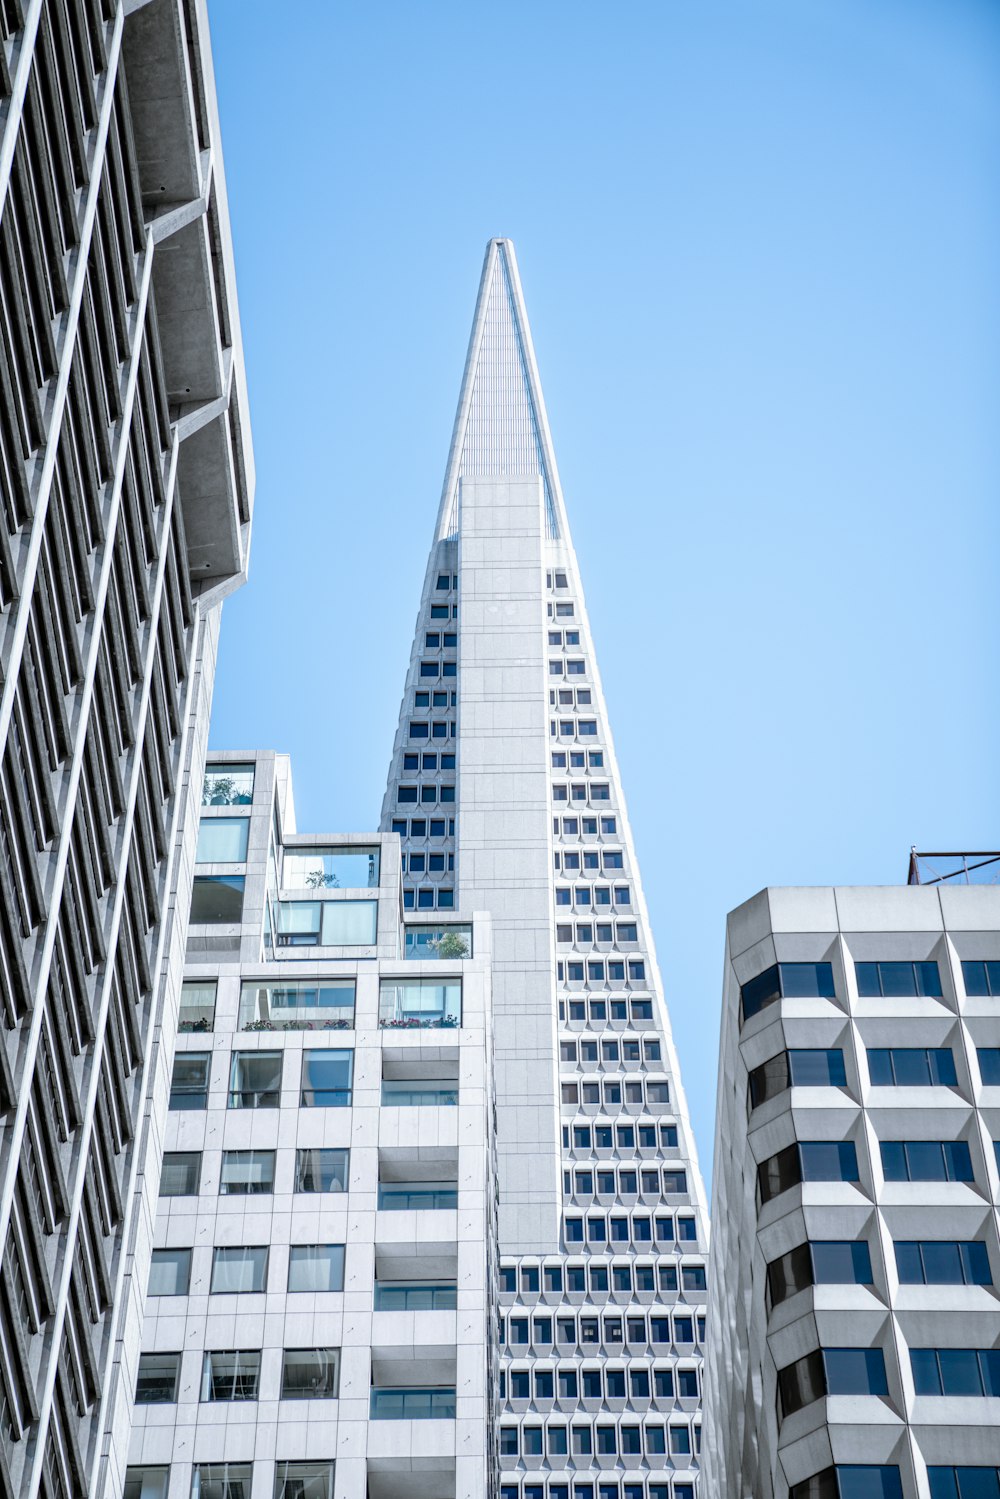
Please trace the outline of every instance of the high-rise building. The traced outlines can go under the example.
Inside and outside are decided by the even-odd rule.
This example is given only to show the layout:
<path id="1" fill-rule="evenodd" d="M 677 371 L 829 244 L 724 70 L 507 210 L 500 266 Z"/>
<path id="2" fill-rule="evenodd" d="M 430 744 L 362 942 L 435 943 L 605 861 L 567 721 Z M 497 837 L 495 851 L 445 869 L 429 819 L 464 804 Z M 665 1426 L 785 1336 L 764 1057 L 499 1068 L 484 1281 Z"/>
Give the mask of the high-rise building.
<path id="1" fill-rule="evenodd" d="M 906 887 L 766 889 L 728 918 L 715 1159 L 709 1353 L 706 1368 L 706 1488 L 717 1499 L 992 1499 L 1000 1495 L 1000 1249 L 998 1239 L 1000 1120 L 1000 887 L 1000 855 L 914 855 Z"/>
<path id="2" fill-rule="evenodd" d="M 0 1494 L 70 1499 L 96 1492 L 127 1421 L 131 1387 L 120 1397 L 121 1349 L 138 1338 L 140 1311 L 133 1270 L 144 1285 L 148 1253 L 147 1150 L 172 1040 L 159 986 L 179 977 L 195 821 L 185 815 L 191 770 L 200 790 L 220 599 L 245 577 L 253 485 L 239 327 L 206 14 L 201 0 L 2 0 L 0 19 L 0 783 L 0 997 L 5 1025 L 0 1057 Z M 181 892 L 178 923 L 163 920 L 170 891 Z"/>
<path id="3" fill-rule="evenodd" d="M 688 1499 L 697 1471 L 707 1243 L 702 1191 L 618 768 L 512 246 L 494 239 L 487 249 L 455 427 L 417 622 L 381 824 L 401 837 L 403 906 L 415 921 L 483 911 L 491 917 L 501 1320 L 500 1445 L 503 1499 Z"/>

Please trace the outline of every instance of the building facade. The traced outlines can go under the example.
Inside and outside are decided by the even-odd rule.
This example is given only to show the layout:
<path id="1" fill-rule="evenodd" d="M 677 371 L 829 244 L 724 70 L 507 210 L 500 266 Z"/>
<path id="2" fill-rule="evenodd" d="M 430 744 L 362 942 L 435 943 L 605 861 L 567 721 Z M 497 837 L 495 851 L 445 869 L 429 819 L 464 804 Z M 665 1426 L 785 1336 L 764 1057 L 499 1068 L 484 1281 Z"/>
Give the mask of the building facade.
<path id="1" fill-rule="evenodd" d="M 122 1398 L 118 1366 L 123 1342 L 137 1339 L 145 1244 L 147 1118 L 170 1035 L 161 1032 L 159 985 L 183 958 L 183 936 L 162 918 L 178 888 L 182 928 L 189 902 L 184 890 L 196 829 L 185 817 L 192 766 L 200 787 L 220 599 L 245 577 L 253 487 L 240 337 L 206 17 L 202 0 L 6 0 L 0 7 L 0 466 L 0 989 L 5 1025 L 0 1061 L 0 1493 L 64 1499 L 93 1493 L 114 1457 L 111 1416 L 126 1430 L 131 1387 Z"/>
<path id="2" fill-rule="evenodd" d="M 141 1351 L 130 1369 L 136 1398 L 125 1497 L 132 1499 L 435 1499 L 494 1495 L 495 1288 L 489 918 L 403 921 L 397 837 L 296 834 L 288 761 L 280 755 L 212 756 L 205 776 L 185 977 L 180 994 L 177 1048 L 167 1096 L 158 1207 Z"/>
<path id="3" fill-rule="evenodd" d="M 766 889 L 729 916 L 719 1075 L 710 1304 L 712 1335 L 706 1373 L 706 1487 L 719 1499 L 993 1499 L 1000 1493 L 1000 1342 L 997 1151 L 1000 1135 L 1000 888 L 968 883 L 996 876 L 996 856 L 915 856 L 906 888 Z"/>
<path id="4" fill-rule="evenodd" d="M 550 436 L 511 242 L 494 239 L 487 249 L 453 437 L 420 607 L 383 809 L 382 829 L 400 836 L 404 909 L 423 919 L 484 910 L 491 918 L 500 1302 L 500 1493 L 507 1499 L 689 1499 L 698 1473 L 707 1236 L 702 1190 L 582 588 Z"/>

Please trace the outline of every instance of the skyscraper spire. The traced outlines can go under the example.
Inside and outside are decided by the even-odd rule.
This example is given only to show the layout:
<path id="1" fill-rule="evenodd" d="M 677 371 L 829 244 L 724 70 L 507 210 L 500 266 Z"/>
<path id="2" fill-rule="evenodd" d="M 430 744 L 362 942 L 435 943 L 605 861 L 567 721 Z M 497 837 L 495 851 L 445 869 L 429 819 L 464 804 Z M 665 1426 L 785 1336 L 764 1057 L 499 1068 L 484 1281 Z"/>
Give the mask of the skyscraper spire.
<path id="1" fill-rule="evenodd" d="M 491 915 L 501 1298 L 508 1312 L 502 1356 L 507 1375 L 503 1448 L 513 1460 L 544 1450 L 556 1495 L 569 1497 L 564 1423 L 550 1443 L 520 1429 L 528 1389 L 537 1401 L 551 1384 L 553 1351 L 565 1370 L 561 1421 L 581 1390 L 581 1417 L 592 1410 L 597 1380 L 605 1400 L 637 1396 L 641 1411 L 674 1410 L 670 1393 L 697 1394 L 707 1226 L 701 1187 L 576 559 L 573 551 L 511 242 L 491 240 L 486 255 L 435 536 L 428 566 L 383 811 L 383 828 L 402 839 L 404 905 L 426 916 L 429 945 L 447 922 L 485 910 Z M 680 1499 L 697 1471 L 697 1436 L 689 1430 L 671 1437 L 672 1455 L 643 1440 L 641 1473 L 690 1468 L 672 1492 Z M 651 1477 L 628 1490 L 628 1499 L 669 1499 L 670 1484 Z M 603 1451 L 630 1452 L 639 1431 L 616 1426 Z M 589 1353 L 609 1362 L 584 1383 L 568 1370 Z M 584 1440 L 572 1460 L 576 1482 L 586 1473 L 588 1449 Z"/>

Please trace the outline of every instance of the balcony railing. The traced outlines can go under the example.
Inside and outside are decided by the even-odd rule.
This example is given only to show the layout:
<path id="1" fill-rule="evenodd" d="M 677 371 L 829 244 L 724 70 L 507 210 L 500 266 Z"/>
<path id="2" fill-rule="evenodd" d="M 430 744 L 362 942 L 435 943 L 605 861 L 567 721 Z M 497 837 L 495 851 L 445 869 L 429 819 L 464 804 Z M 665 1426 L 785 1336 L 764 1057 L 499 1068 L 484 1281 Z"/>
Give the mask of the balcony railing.
<path id="1" fill-rule="evenodd" d="M 447 1183 L 380 1183 L 378 1190 L 378 1209 L 391 1211 L 452 1210 L 457 1208 L 457 1186 Z"/>
<path id="2" fill-rule="evenodd" d="M 456 1028 L 461 1025 L 462 1011 L 462 985 L 460 979 L 419 979 L 415 981 L 384 981 L 380 988 L 379 1023 L 382 1028 L 399 1029 L 440 1028 Z"/>
<path id="3" fill-rule="evenodd" d="M 454 1420 L 456 1413 L 456 1393 L 454 1388 L 398 1388 L 381 1387 L 371 1389 L 370 1418 L 403 1420 L 442 1419 Z"/>
<path id="4" fill-rule="evenodd" d="M 409 1085 L 405 1083 L 383 1081 L 381 1101 L 383 1105 L 404 1107 L 423 1106 L 456 1106 L 459 1101 L 458 1087 L 437 1087 Z"/>
<path id="5" fill-rule="evenodd" d="M 918 852 L 914 847 L 911 851 L 908 878 L 908 885 L 921 884 L 926 885 L 944 883 L 975 885 L 1000 885 L 1000 852 L 929 853 Z"/>
<path id="6" fill-rule="evenodd" d="M 374 1310 L 452 1310 L 457 1308 L 457 1288 L 454 1283 L 426 1284 L 382 1284 L 375 1282 Z"/>
<path id="7" fill-rule="evenodd" d="M 405 933 L 405 958 L 410 959 L 436 959 L 455 960 L 472 956 L 472 926 L 455 924 L 432 927 L 407 927 Z"/>

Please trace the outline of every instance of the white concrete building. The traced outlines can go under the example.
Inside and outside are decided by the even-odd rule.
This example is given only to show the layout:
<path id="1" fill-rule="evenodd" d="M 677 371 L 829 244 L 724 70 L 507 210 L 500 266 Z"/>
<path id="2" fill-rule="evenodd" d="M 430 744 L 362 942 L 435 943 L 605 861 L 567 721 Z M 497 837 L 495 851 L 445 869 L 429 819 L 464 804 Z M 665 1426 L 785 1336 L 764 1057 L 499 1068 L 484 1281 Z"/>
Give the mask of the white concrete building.
<path id="1" fill-rule="evenodd" d="M 382 818 L 383 830 L 401 837 L 404 908 L 428 920 L 484 910 L 492 917 L 501 1322 L 500 1453 L 502 1499 L 690 1499 L 698 1470 L 707 1234 L 702 1191 L 583 593 L 556 465 L 512 245 L 495 239 L 487 249 L 455 428 L 418 617 Z"/>
<path id="2" fill-rule="evenodd" d="M 968 883 L 997 877 L 1000 856 L 915 856 L 906 888 L 766 889 L 729 915 L 716 1132 L 709 1354 L 706 1369 L 706 1488 L 717 1499 L 993 1499 L 1000 1493 L 1000 1340 L 997 1143 L 1000 1139 L 1000 888 Z"/>
<path id="3" fill-rule="evenodd" d="M 396 836 L 296 834 L 288 760 L 273 754 L 212 756 L 206 772 L 185 974 L 176 1020 L 179 1033 L 168 1096 L 156 1102 L 162 1130 L 162 1170 L 141 1351 L 128 1365 L 136 1398 L 125 1499 L 469 1499 L 492 1492 L 494 1211 L 489 920 L 483 916 L 403 926 Z"/>

